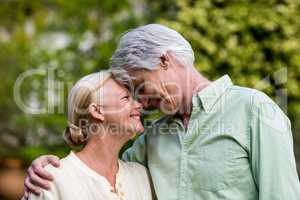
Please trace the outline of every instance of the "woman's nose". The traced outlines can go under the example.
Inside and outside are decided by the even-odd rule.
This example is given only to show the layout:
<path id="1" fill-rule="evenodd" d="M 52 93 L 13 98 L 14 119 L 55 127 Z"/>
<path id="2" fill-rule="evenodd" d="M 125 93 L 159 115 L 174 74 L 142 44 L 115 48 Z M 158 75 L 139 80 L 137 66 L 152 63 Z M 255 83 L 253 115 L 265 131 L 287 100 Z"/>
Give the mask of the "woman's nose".
<path id="1" fill-rule="evenodd" d="M 134 100 L 134 105 L 136 109 L 141 110 L 143 106 L 142 103 L 138 102 L 139 101 Z"/>

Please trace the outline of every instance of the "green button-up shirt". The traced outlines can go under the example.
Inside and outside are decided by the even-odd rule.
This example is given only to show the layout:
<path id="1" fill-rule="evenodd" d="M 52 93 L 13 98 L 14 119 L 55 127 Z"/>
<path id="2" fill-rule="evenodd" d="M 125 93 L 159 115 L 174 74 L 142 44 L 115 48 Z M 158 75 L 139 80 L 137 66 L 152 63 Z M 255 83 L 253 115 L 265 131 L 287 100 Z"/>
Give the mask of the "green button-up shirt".
<path id="1" fill-rule="evenodd" d="M 256 90 L 233 85 L 229 77 L 225 75 L 202 90 L 193 98 L 193 108 L 187 130 L 177 117 L 166 116 L 158 120 L 145 130 L 145 134 L 137 139 L 132 147 L 124 153 L 123 158 L 129 161 L 137 161 L 147 166 L 151 174 L 157 196 L 159 200 L 257 200 L 300 200 L 300 186 L 297 174 L 293 148 L 293 142 L 290 121 L 275 103 L 263 93 Z"/>

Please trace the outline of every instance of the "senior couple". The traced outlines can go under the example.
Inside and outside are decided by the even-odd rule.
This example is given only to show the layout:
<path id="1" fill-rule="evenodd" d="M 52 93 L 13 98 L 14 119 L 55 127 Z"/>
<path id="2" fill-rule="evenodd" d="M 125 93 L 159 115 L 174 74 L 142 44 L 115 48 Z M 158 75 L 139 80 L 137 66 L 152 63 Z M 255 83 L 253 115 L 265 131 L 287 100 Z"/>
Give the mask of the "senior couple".
<path id="1" fill-rule="evenodd" d="M 168 200 L 216 200 L 220 199 L 233 200 L 298 200 L 300 196 L 300 186 L 295 163 L 291 126 L 289 119 L 272 100 L 260 91 L 234 85 L 227 74 L 215 81 L 210 81 L 201 75 L 194 67 L 194 54 L 190 44 L 177 32 L 160 24 L 149 24 L 132 30 L 121 37 L 117 48 L 111 59 L 111 70 L 88 75 L 79 80 L 71 90 L 68 99 L 68 125 L 63 136 L 70 146 L 83 146 L 80 150 L 71 152 L 68 156 L 60 160 L 53 156 L 42 156 L 36 159 L 28 169 L 28 175 L 25 181 L 25 198 L 32 199 L 59 200 L 79 199 L 104 200 L 114 199 L 133 200 L 153 199 Z M 140 115 L 142 107 L 156 107 L 166 115 L 144 128 L 140 119 Z M 122 161 L 118 156 L 123 145 L 129 140 L 142 132 L 144 132 L 122 156 Z M 133 96 L 139 97 L 137 102 Z"/>

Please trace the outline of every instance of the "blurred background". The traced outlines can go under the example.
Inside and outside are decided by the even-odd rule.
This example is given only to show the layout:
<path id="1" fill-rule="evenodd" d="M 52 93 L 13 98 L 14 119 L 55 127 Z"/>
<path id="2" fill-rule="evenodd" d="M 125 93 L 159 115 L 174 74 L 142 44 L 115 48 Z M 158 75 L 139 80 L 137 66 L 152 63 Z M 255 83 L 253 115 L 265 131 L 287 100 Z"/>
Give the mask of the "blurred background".
<path id="1" fill-rule="evenodd" d="M 298 171 L 300 171 L 300 19 L 300 0 L 294 0 L 193 0 L 71 0 L 0 0 L 0 162 L 0 199 L 18 199 L 22 194 L 24 171 L 33 159 L 42 154 L 55 154 L 63 157 L 69 150 L 64 143 L 61 134 L 66 125 L 65 108 L 67 92 L 74 81 L 85 74 L 108 68 L 110 58 L 122 33 L 143 24 L 154 23 L 165 24 L 183 34 L 192 45 L 196 56 L 196 68 L 212 81 L 225 74 L 229 74 L 235 83 L 243 86 L 256 88 L 265 92 L 274 99 L 288 115 L 292 123 L 295 153 L 298 163 Z"/>

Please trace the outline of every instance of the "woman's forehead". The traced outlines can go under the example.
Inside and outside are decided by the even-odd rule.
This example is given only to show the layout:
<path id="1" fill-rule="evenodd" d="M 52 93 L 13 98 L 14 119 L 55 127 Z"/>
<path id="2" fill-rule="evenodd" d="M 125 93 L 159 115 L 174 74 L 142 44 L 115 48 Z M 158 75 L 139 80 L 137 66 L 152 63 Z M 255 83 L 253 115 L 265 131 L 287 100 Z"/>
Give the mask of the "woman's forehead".
<path id="1" fill-rule="evenodd" d="M 128 93 L 129 90 L 128 89 L 126 86 L 119 83 L 112 79 L 108 81 L 106 85 L 104 85 L 103 89 L 105 94 L 107 95 L 111 95 L 118 96 L 124 93 Z"/>

